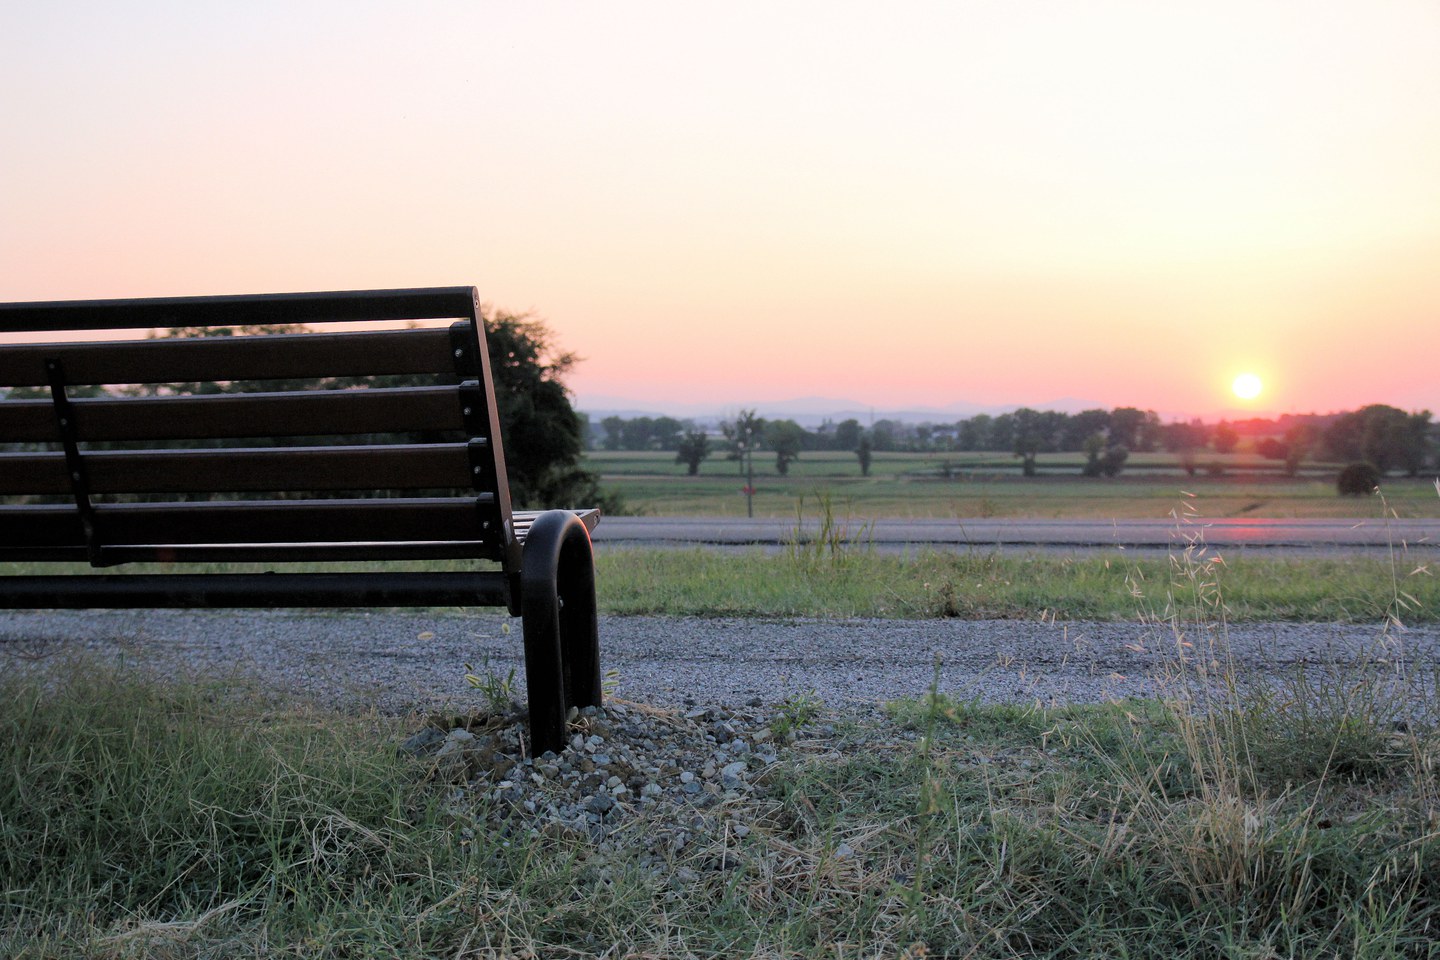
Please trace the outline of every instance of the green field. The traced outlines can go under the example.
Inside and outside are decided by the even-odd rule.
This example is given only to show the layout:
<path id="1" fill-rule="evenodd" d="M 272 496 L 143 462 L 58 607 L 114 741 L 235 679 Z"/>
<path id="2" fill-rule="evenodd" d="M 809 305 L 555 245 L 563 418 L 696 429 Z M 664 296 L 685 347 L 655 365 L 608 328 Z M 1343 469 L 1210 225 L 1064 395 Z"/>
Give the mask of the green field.
<path id="1" fill-rule="evenodd" d="M 846 453 L 812 451 L 790 465 L 789 476 L 778 476 L 772 459 L 756 457 L 754 511 L 760 517 L 794 517 L 801 498 L 828 496 L 837 514 L 863 518 L 890 517 L 938 518 L 1009 517 L 1108 519 L 1166 518 L 1185 500 L 1206 518 L 1257 516 L 1284 518 L 1378 517 L 1388 508 L 1403 517 L 1440 517 L 1440 501 L 1433 478 L 1387 478 L 1382 485 L 1383 502 L 1337 496 L 1333 467 L 1307 468 L 1295 477 L 1285 477 L 1273 462 L 1248 453 L 1203 458 L 1196 476 L 1188 476 L 1170 454 L 1136 454 L 1116 478 L 1087 478 L 1079 475 L 1082 459 L 1078 454 L 1046 454 L 1038 458 L 1039 476 L 1023 478 L 1016 459 L 1000 454 L 876 453 L 869 477 L 861 476 L 856 456 Z M 665 452 L 589 452 L 584 466 L 600 474 L 605 491 L 621 495 L 628 510 L 651 515 L 745 516 L 745 480 L 737 462 L 712 457 L 695 477 L 685 476 L 685 468 Z"/>
<path id="2" fill-rule="evenodd" d="M 704 550 L 603 550 L 597 557 L 597 594 L 602 611 L 609 614 L 721 617 L 825 618 L 1134 620 L 1138 617 L 1169 617 L 1222 596 L 1226 621 L 1384 622 L 1391 618 L 1407 624 L 1434 623 L 1440 616 L 1440 583 L 1421 557 L 1407 555 L 1291 558 L 1242 556 L 1227 560 L 1202 551 L 1162 558 L 1135 558 L 1116 553 L 1085 555 L 926 552 L 909 558 L 870 551 L 861 546 L 835 553 L 804 548 L 775 555 L 730 555 Z"/>

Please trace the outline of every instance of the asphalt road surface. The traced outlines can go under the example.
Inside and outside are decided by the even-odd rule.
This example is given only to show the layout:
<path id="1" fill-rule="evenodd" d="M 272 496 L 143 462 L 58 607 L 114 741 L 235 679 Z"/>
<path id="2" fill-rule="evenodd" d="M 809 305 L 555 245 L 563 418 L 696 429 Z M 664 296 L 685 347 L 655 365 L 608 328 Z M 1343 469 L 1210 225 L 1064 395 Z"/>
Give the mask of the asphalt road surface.
<path id="1" fill-rule="evenodd" d="M 1440 519 L 1377 520 L 1275 519 L 1215 519 L 1184 524 L 1171 520 L 922 519 L 887 519 L 849 524 L 848 533 L 856 544 L 886 551 L 933 548 L 946 549 L 1050 549 L 1078 550 L 1117 549 L 1164 551 L 1199 542 L 1217 548 L 1283 552 L 1361 552 L 1404 548 L 1414 551 L 1440 551 Z M 723 518 L 606 517 L 592 535 L 597 548 L 709 546 L 721 548 L 778 547 L 796 540 L 797 528 L 794 520 Z M 817 536 L 818 526 L 812 522 L 799 530 L 801 538 Z"/>

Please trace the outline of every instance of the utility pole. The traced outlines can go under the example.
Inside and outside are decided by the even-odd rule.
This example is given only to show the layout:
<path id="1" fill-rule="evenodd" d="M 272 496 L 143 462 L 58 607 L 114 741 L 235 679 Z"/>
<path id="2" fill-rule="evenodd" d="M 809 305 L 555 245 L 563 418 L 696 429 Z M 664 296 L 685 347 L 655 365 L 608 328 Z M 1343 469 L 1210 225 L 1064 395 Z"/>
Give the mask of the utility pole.
<path id="1" fill-rule="evenodd" d="M 740 410 L 740 415 L 734 419 L 734 444 L 740 460 L 740 471 L 744 476 L 744 516 L 755 519 L 755 469 L 756 421 L 755 410 Z"/>
<path id="2" fill-rule="evenodd" d="M 745 450 L 747 481 L 746 485 L 747 507 L 747 517 L 753 519 L 753 496 L 754 492 L 753 479 L 753 444 L 749 443 L 747 438 Z"/>
<path id="3" fill-rule="evenodd" d="M 746 482 L 743 490 L 747 499 L 747 517 L 753 519 L 753 497 L 754 493 L 753 476 L 753 459 L 755 411 L 742 411 L 735 421 L 735 440 L 739 451 Z"/>

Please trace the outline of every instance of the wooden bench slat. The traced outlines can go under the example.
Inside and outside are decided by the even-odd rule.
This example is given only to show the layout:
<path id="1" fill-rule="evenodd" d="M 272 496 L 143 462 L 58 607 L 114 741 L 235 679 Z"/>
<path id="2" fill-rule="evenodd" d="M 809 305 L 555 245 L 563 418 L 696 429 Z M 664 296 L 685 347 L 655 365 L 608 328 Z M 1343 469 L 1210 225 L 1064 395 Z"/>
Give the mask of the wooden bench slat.
<path id="1" fill-rule="evenodd" d="M 215 501 L 151 504 L 98 504 L 94 512 L 100 541 L 104 546 L 192 544 L 317 544 L 363 542 L 475 542 L 477 556 L 486 556 L 501 546 L 499 531 L 482 529 L 482 518 L 495 498 L 489 493 L 470 498 L 417 498 L 262 501 Z M 83 546 L 86 542 L 83 526 L 73 505 L 0 505 L 0 559 L 23 559 L 26 548 Z"/>
<path id="2" fill-rule="evenodd" d="M 104 548 L 102 554 L 106 565 L 113 566 L 128 563 L 308 563 L 362 561 L 446 560 L 499 560 L 489 545 L 472 541 L 384 541 L 320 544 L 170 544 L 155 546 L 116 546 Z M 88 548 L 80 546 L 33 546 L 3 549 L 3 556 L 10 561 L 43 563 L 51 562 L 90 563 Z"/>
<path id="3" fill-rule="evenodd" d="M 144 493 L 216 493 L 238 491 L 416 490 L 439 488 L 469 489 L 472 482 L 468 444 L 384 444 L 357 446 L 236 448 L 89 452 L 82 457 L 91 494 Z M 0 454 L 0 494 L 62 494 L 73 490 L 63 453 Z"/>
<path id="4" fill-rule="evenodd" d="M 463 429 L 464 423 L 455 387 L 437 386 L 313 391 L 285 393 L 275 392 L 141 398 L 78 398 L 71 401 L 77 439 L 81 443 L 130 440 L 346 435 Z M 51 400 L 0 400 L 0 437 L 18 442 L 59 442 L 61 438 Z"/>
<path id="5" fill-rule="evenodd" d="M 168 338 L 150 340 L 8 345 L 0 354 L 0 385 L 37 387 L 49 385 L 45 361 L 57 358 L 63 363 L 66 384 L 120 384 L 289 379 L 412 374 L 444 374 L 455 369 L 449 329 L 434 329 L 233 337 Z"/>
<path id="6" fill-rule="evenodd" d="M 104 552 L 111 563 L 148 562 L 323 562 L 355 560 L 416 560 L 473 559 L 477 557 L 476 543 L 468 541 L 390 542 L 259 545 L 251 544 L 209 545 L 176 544 L 160 547 L 111 546 Z M 7 558 L 37 561 L 87 562 L 88 556 L 84 546 L 11 548 L 4 551 Z M 514 513 L 514 527 L 517 540 L 524 542 L 532 524 L 545 511 L 527 510 Z M 592 532 L 600 520 L 600 510 L 582 509 L 573 511 Z"/>
<path id="7" fill-rule="evenodd" d="M 274 324 L 467 318 L 478 313 L 474 287 L 445 287 L 386 290 L 106 300 L 29 302 L 0 304 L 0 331 L 54 331 Z"/>
<path id="8" fill-rule="evenodd" d="M 45 400 L 22 400 L 0 399 L 0 437 L 5 443 L 20 442 L 58 442 L 60 437 L 52 402 Z"/>

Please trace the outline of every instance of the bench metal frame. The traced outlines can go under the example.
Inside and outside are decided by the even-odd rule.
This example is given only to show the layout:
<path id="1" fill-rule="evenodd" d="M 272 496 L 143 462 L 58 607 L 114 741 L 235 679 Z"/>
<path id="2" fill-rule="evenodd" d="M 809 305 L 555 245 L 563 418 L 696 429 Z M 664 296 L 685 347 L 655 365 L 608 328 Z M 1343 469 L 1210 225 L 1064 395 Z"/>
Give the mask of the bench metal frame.
<path id="1" fill-rule="evenodd" d="M 96 568 L 132 563 L 384 561 L 406 559 L 491 560 L 499 569 L 434 572 L 63 574 L 0 577 L 0 608 L 503 606 L 523 621 L 531 736 L 535 753 L 562 749 L 568 709 L 601 703 L 591 531 L 600 518 L 597 510 L 512 511 L 483 322 L 475 287 L 380 291 L 0 304 L 0 336 L 188 327 L 451 320 L 451 326 L 290 334 L 0 344 L 0 387 L 31 387 L 46 397 L 0 399 L 0 445 L 28 448 L 1 453 L 0 561 L 83 561 Z M 425 379 L 421 386 L 334 389 L 336 378 L 390 376 Z M 245 392 L 193 395 L 186 383 L 251 381 Z M 116 384 L 152 385 L 145 396 L 88 395 Z M 247 438 L 262 438 L 248 446 L 212 446 Z M 330 381 L 319 390 L 292 381 Z"/>

